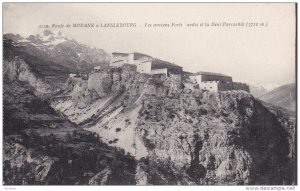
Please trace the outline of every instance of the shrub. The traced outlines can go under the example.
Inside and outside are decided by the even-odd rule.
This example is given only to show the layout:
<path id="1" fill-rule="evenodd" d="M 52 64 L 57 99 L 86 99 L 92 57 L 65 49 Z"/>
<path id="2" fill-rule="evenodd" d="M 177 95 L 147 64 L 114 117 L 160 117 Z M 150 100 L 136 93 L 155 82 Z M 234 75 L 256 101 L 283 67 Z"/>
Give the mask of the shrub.
<path id="1" fill-rule="evenodd" d="M 200 114 L 198 115 L 205 115 L 209 112 L 204 108 L 200 108 L 198 113 Z"/>
<path id="2" fill-rule="evenodd" d="M 113 140 L 113 143 L 116 143 L 119 139 L 118 140 L 117 138 Z"/>

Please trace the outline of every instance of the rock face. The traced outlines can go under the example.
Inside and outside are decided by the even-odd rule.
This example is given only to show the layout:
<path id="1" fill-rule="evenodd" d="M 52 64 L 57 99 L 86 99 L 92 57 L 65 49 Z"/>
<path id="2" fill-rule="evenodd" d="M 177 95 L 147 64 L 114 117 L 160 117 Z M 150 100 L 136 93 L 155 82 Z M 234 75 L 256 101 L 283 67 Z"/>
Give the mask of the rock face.
<path id="1" fill-rule="evenodd" d="M 201 94 L 197 101 L 194 96 L 181 93 L 177 99 L 171 98 L 162 99 L 155 96 L 147 97 L 141 110 L 140 120 L 137 123 L 137 134 L 143 141 L 151 157 L 155 160 L 159 159 L 164 161 L 169 160 L 180 169 L 186 169 L 186 173 L 196 182 L 200 184 L 278 184 L 282 179 L 282 175 L 285 170 L 284 163 L 288 161 L 287 154 L 288 156 L 289 146 L 287 138 L 287 132 L 273 114 L 272 114 L 250 95 L 243 92 L 229 92 L 223 93 L 205 93 Z"/>
<path id="2" fill-rule="evenodd" d="M 6 173 L 4 183 L 9 185 L 10 184 L 31 184 L 34 182 L 40 183 L 45 183 L 47 179 L 47 176 L 54 162 L 58 160 L 58 159 L 54 157 L 50 157 L 46 155 L 37 154 L 36 152 L 31 149 L 28 149 L 18 143 L 12 142 L 6 142 L 4 146 L 5 155 L 4 156 L 4 165 L 5 169 L 4 173 Z M 22 171 L 27 172 L 26 176 L 22 175 Z"/>
<path id="3" fill-rule="evenodd" d="M 105 144 L 100 142 L 98 138 L 91 133 L 86 131 L 75 131 L 65 134 L 60 128 L 60 131 L 51 131 L 55 133 L 47 134 L 41 129 L 20 135 L 10 135 L 5 137 L 3 165 L 3 170 L 4 178 L 3 183 L 6 185 L 22 185 L 26 184 L 33 185 L 47 184 L 54 185 L 84 185 L 88 184 L 92 185 L 96 184 L 115 185 L 130 185 L 135 184 L 135 169 L 136 163 L 132 156 L 127 155 L 121 150 L 110 147 Z"/>
<path id="4" fill-rule="evenodd" d="M 120 69 L 107 69 L 101 72 L 95 73 L 88 79 L 87 89 L 96 91 L 100 98 L 96 101 L 86 106 L 85 110 L 94 110 L 93 115 L 81 114 L 77 110 L 69 109 L 75 106 L 74 101 L 70 100 L 70 105 L 64 105 L 65 101 L 57 101 L 52 103 L 53 107 L 62 112 L 75 122 L 84 126 L 88 130 L 98 133 L 101 139 L 108 144 L 122 148 L 140 160 L 136 172 L 136 184 L 227 184 L 273 184 L 292 183 L 294 179 L 293 175 L 286 173 L 290 168 L 292 158 L 289 138 L 292 134 L 285 124 L 290 119 L 286 117 L 278 117 L 247 92 L 239 91 L 231 91 L 214 93 L 201 91 L 198 87 L 185 80 L 181 82 L 177 77 L 153 76 L 137 73 L 132 68 L 124 67 Z M 295 122 L 288 123 L 294 128 Z M 75 120 L 72 116 L 78 116 Z"/>
<path id="5" fill-rule="evenodd" d="M 127 154 L 123 150 L 111 147 L 100 141 L 98 136 L 94 133 L 83 130 L 75 124 L 71 122 L 60 113 L 55 111 L 48 103 L 57 100 L 67 100 L 71 98 L 77 103 L 78 110 L 83 108 L 92 103 L 99 98 L 93 95 L 93 90 L 88 90 L 86 80 L 80 79 L 68 80 L 65 87 L 61 87 L 61 91 L 70 92 L 70 97 L 64 97 L 57 94 L 55 87 L 47 83 L 43 77 L 37 75 L 27 63 L 23 59 L 16 57 L 11 62 L 5 61 L 4 66 L 4 78 L 3 99 L 4 109 L 3 130 L 4 134 L 3 143 L 3 184 L 8 185 L 38 185 L 42 184 L 59 185 L 68 185 L 96 183 L 115 185 L 121 184 L 126 185 L 135 184 L 135 170 L 136 162 L 134 158 Z M 110 169 L 110 171 L 105 171 L 105 169 Z"/>
<path id="6" fill-rule="evenodd" d="M 51 93 L 52 91 L 50 85 L 44 82 L 33 73 L 27 63 L 22 59 L 18 57 L 13 58 L 10 62 L 6 61 L 4 61 L 4 75 L 5 73 L 4 79 L 9 83 L 10 83 L 17 80 L 23 82 L 27 83 L 35 90 L 35 94 L 38 96 L 43 96 Z"/>
<path id="7" fill-rule="evenodd" d="M 102 170 L 102 171 L 98 173 L 89 180 L 89 185 L 104 185 L 106 184 L 108 179 L 111 174 L 111 170 L 109 169 L 106 169 Z"/>
<path id="8" fill-rule="evenodd" d="M 93 90 L 100 96 L 98 97 L 103 97 L 107 96 L 110 92 L 112 87 L 113 81 L 109 73 L 104 73 L 101 75 L 98 74 L 100 73 L 93 73 L 89 75 L 88 84 L 88 88 L 89 90 Z"/>

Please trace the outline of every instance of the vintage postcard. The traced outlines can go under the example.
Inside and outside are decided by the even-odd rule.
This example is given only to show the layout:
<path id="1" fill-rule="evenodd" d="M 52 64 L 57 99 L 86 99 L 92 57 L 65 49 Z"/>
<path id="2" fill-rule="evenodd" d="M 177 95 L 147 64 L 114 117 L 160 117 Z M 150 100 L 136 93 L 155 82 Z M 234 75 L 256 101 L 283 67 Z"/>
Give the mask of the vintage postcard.
<path id="1" fill-rule="evenodd" d="M 2 64 L 3 82 L 3 145 L 2 162 L 4 186 L 27 185 L 203 185 L 209 186 L 256 185 L 280 185 L 292 190 L 297 183 L 296 122 L 296 17 L 297 3 L 3 3 L 3 60 Z"/>

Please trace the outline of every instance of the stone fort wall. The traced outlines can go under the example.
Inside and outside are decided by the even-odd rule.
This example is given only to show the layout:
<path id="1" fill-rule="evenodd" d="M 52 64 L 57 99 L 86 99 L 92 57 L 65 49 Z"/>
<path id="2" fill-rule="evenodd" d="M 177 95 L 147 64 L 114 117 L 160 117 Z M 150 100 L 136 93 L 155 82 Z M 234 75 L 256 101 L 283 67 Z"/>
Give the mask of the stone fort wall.
<path id="1" fill-rule="evenodd" d="M 232 83 L 218 83 L 218 91 L 222 91 L 235 90 L 243 90 L 247 92 L 250 92 L 249 87 L 247 84 L 235 82 L 230 82 Z"/>
<path id="2" fill-rule="evenodd" d="M 203 82 L 199 84 L 199 88 L 203 90 L 214 91 L 222 91 L 239 90 L 243 90 L 247 92 L 250 92 L 249 87 L 247 84 L 235 82 L 221 83 L 217 81 L 206 81 L 208 82 Z"/>

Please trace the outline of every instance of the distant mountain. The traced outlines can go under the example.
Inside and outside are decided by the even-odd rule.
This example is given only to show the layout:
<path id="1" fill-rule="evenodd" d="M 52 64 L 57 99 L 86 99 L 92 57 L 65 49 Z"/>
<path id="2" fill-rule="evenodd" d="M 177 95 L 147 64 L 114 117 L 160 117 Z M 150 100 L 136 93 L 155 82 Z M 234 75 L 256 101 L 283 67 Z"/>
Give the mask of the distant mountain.
<path id="1" fill-rule="evenodd" d="M 34 74 L 38 77 L 43 78 L 50 83 L 58 85 L 58 86 L 64 83 L 70 73 L 87 73 L 91 71 L 93 67 L 108 63 L 110 59 L 110 55 L 103 50 L 98 48 L 93 48 L 83 44 L 78 43 L 76 40 L 67 38 L 61 32 L 52 32 L 47 30 L 42 33 L 24 38 L 18 34 L 3 34 L 4 61 L 10 61 L 16 57 L 16 56 L 22 58 L 29 66 Z"/>
<path id="2" fill-rule="evenodd" d="M 265 94 L 258 98 L 268 103 L 270 103 L 276 106 L 279 106 L 287 109 L 291 111 L 295 111 L 296 107 L 296 99 L 295 84 L 294 83 L 290 84 L 289 84 L 281 86 Z"/>
<path id="3" fill-rule="evenodd" d="M 250 93 L 255 97 L 257 98 L 278 87 L 280 86 L 276 84 L 268 84 L 252 82 L 246 81 L 248 82 L 244 82 L 248 84 L 250 89 Z"/>
<path id="4" fill-rule="evenodd" d="M 262 86 L 255 86 L 249 85 L 250 92 L 254 97 L 258 97 L 263 95 L 269 91 Z"/>

